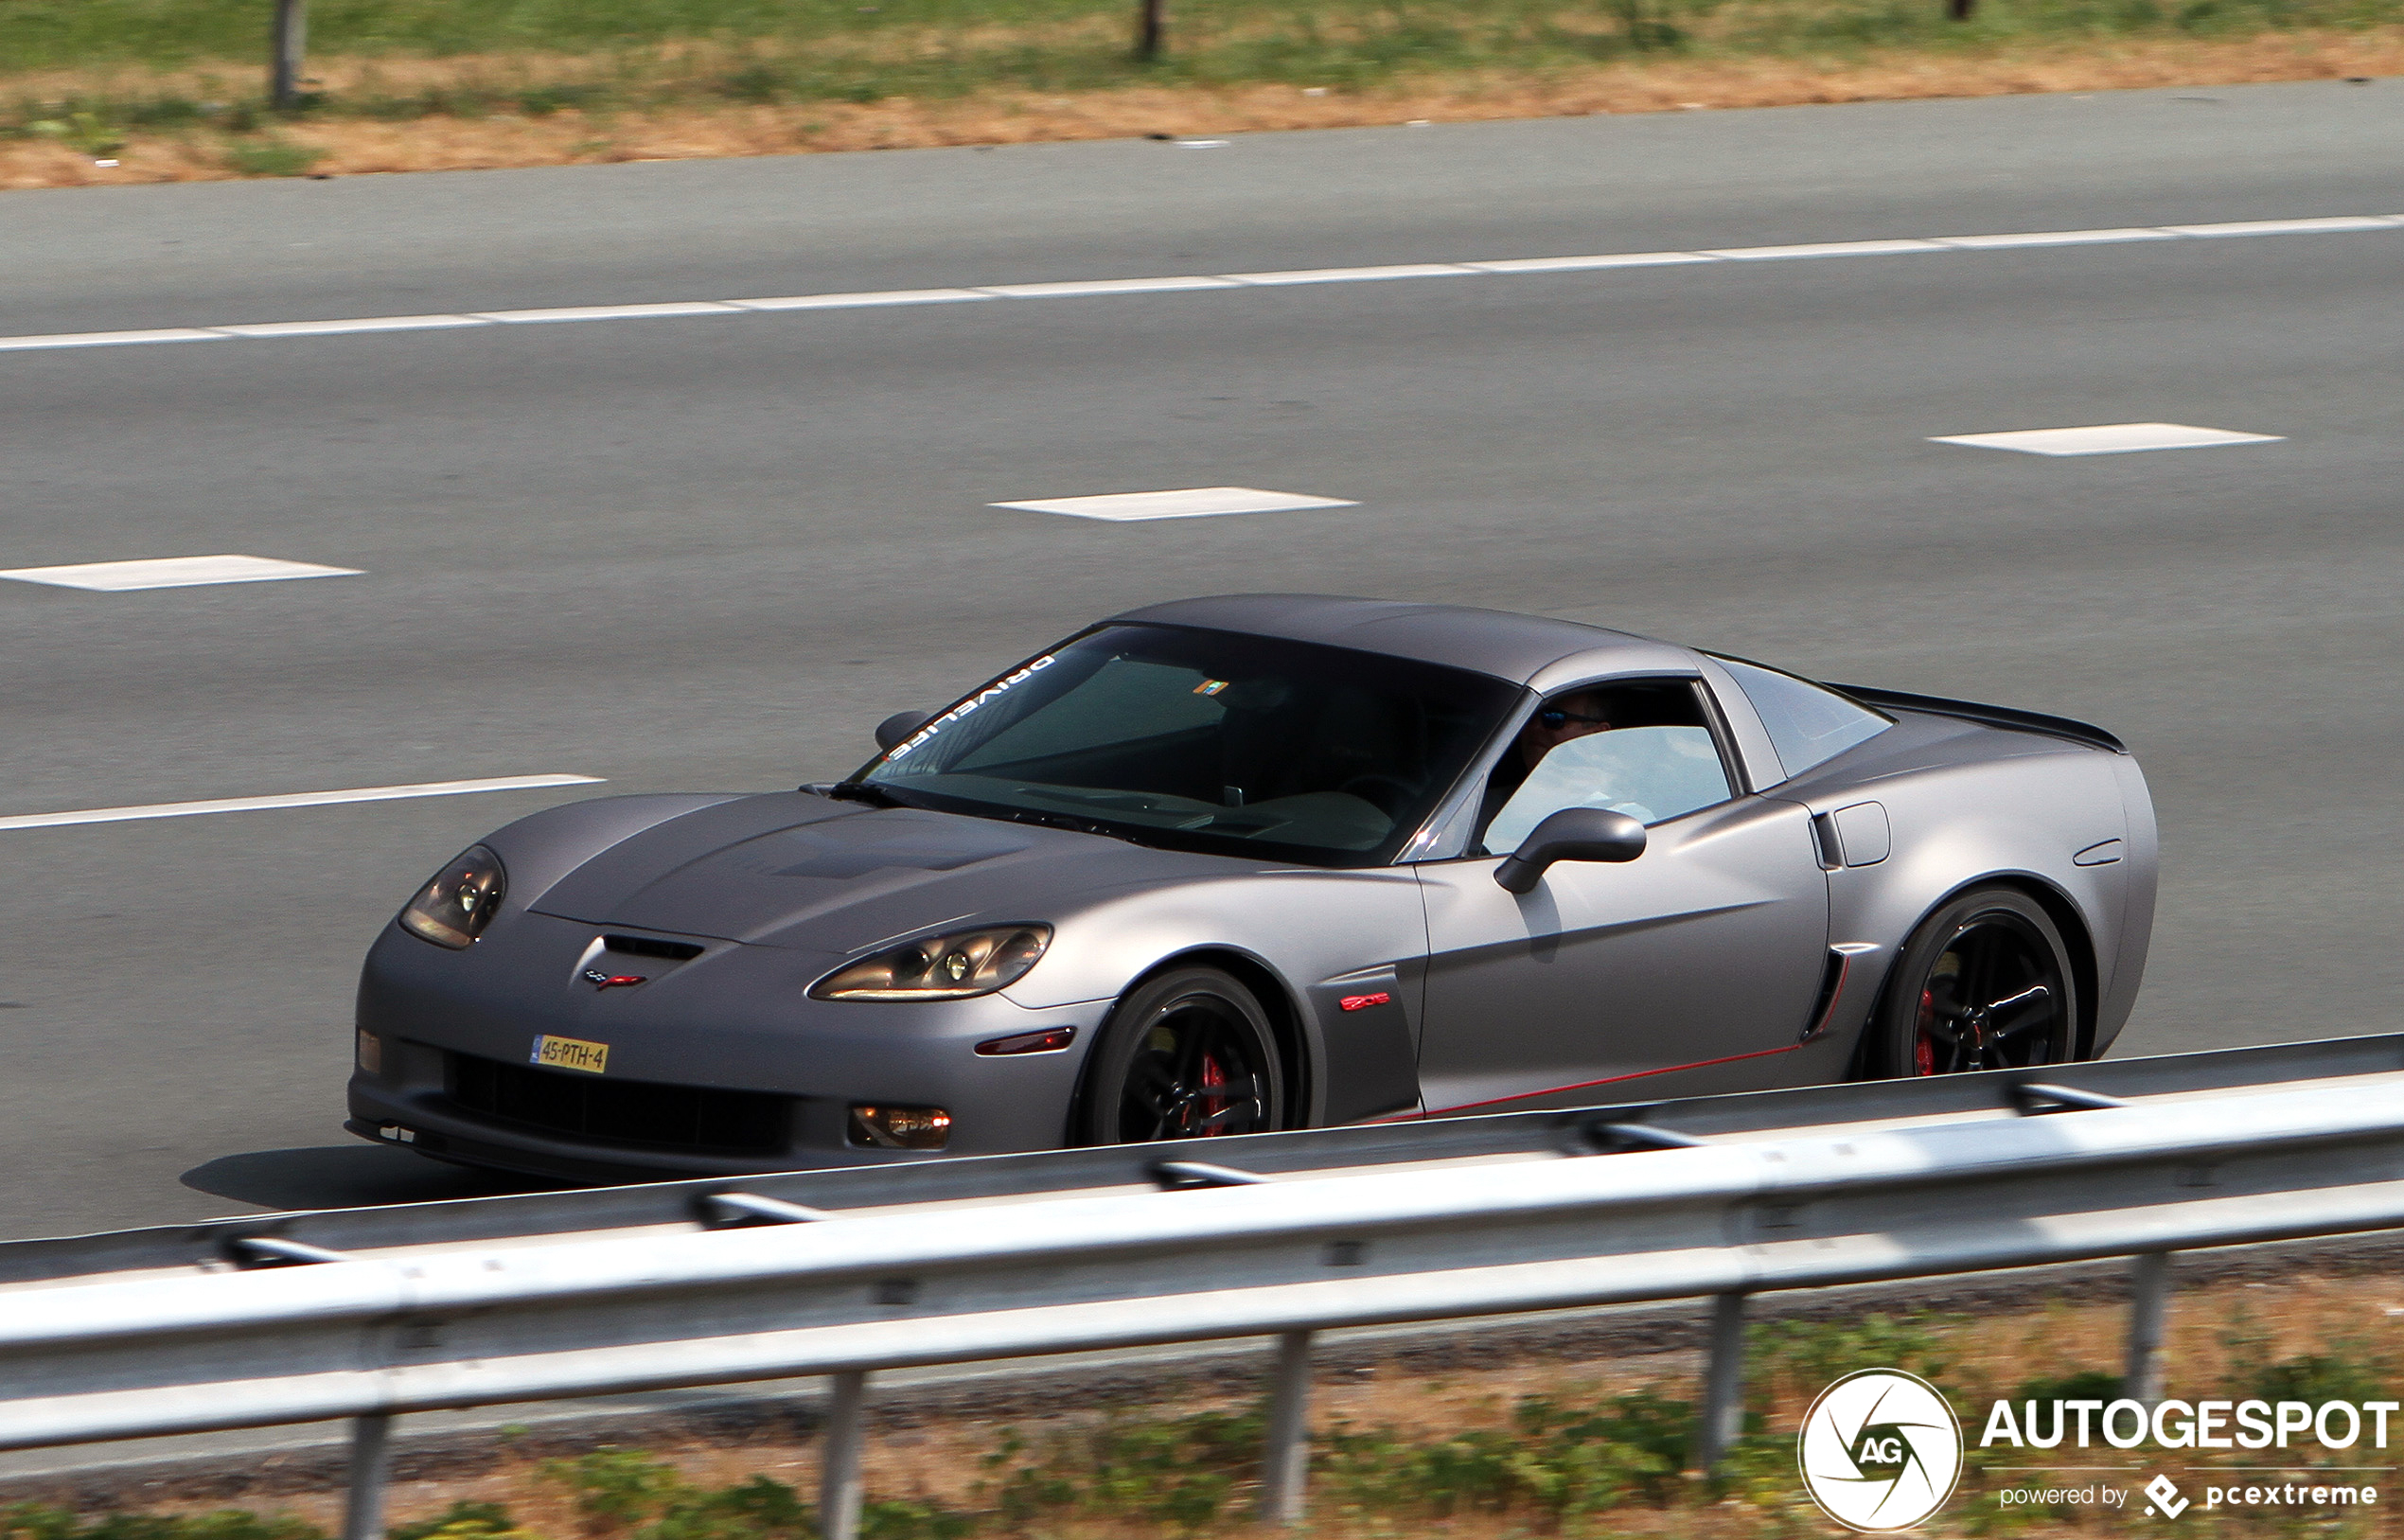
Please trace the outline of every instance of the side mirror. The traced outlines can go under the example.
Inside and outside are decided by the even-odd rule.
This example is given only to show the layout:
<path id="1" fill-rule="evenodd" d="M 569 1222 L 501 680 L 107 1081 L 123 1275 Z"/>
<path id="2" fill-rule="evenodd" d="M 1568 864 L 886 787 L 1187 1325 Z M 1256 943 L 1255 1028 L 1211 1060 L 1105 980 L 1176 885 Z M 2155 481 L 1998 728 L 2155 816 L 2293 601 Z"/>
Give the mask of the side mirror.
<path id="1" fill-rule="evenodd" d="M 1494 881 L 1507 891 L 1519 894 L 1531 891 L 1550 865 L 1561 860 L 1624 862 L 1637 859 L 1648 846 L 1645 826 L 1628 815 L 1601 808 L 1581 807 L 1564 808 L 1546 817 L 1530 831 L 1519 848 L 1494 870 Z"/>
<path id="2" fill-rule="evenodd" d="M 893 715 L 881 721 L 875 730 L 875 738 L 880 752 L 889 751 L 914 734 L 932 718 L 932 714 L 921 711 L 904 711 Z"/>

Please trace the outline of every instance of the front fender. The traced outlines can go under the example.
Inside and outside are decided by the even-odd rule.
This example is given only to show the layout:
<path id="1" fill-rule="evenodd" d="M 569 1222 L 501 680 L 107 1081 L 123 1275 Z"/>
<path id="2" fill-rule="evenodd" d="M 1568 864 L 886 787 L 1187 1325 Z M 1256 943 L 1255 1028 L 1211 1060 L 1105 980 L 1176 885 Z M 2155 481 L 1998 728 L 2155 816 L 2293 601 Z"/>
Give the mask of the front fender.
<path id="1" fill-rule="evenodd" d="M 1007 994 L 1016 1003 L 1034 1009 L 1116 1000 L 1137 980 L 1186 958 L 1208 964 L 1213 952 L 1240 958 L 1272 981 L 1294 1015 L 1311 1125 L 1349 1122 L 1414 1106 L 1418 1099 L 1416 1063 L 1426 940 L 1424 913 L 1415 875 L 1405 867 L 1362 871 L 1269 870 L 1124 894 L 1055 920 L 1055 938 L 1042 964 Z M 1375 1006 L 1342 1006 L 1379 994 L 1388 998 Z"/>

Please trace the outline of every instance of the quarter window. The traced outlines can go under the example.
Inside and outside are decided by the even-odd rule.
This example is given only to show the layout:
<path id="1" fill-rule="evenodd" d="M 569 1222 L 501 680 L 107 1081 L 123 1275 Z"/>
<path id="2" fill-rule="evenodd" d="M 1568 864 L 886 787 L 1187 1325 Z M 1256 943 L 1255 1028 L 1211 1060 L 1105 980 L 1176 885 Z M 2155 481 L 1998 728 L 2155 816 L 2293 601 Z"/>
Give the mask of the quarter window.
<path id="1" fill-rule="evenodd" d="M 1891 719 L 1862 706 L 1848 699 L 1801 678 L 1735 659 L 1713 655 L 1735 678 L 1761 721 L 1787 776 L 1798 776 L 1892 726 Z"/>

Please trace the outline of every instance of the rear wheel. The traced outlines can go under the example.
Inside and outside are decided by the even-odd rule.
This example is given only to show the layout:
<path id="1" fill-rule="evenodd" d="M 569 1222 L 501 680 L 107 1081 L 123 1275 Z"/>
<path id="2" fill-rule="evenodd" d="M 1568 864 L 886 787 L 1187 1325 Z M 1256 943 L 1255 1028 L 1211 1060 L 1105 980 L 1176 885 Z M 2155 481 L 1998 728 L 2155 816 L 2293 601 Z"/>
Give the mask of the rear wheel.
<path id="1" fill-rule="evenodd" d="M 1991 888 L 1965 894 L 1926 919 L 1906 943 L 1872 1029 L 1871 1064 L 1884 1077 L 1910 1077 L 2067 1062 L 2076 1053 L 2078 1003 L 2066 947 L 2059 929 L 2041 906 L 2018 889 Z"/>
<path id="2" fill-rule="evenodd" d="M 1098 1144 L 1221 1136 L 1265 1131 L 1282 1126 L 1285 1110 L 1284 1080 L 1268 1018 L 1253 995 L 1236 980 L 1213 968 L 1175 968 L 1138 985 L 1118 1006 L 1089 1065 L 1075 1130 L 1082 1143 Z"/>

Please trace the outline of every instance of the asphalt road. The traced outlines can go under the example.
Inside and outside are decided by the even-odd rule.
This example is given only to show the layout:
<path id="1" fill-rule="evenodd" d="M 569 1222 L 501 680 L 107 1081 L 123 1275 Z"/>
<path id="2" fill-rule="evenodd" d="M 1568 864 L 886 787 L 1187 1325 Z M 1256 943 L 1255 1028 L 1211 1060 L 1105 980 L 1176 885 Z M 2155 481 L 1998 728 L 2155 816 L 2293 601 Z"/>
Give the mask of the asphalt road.
<path id="1" fill-rule="evenodd" d="M 2396 490 L 2404 231 L 2393 231 L 191 345 L 0 354 L 0 568 L 236 552 L 362 569 L 364 576 L 106 594 L 0 581 L 0 815 L 553 771 L 607 776 L 610 790 L 776 788 L 850 769 L 887 711 L 930 704 L 1101 612 L 1194 592 L 1305 588 L 1554 612 L 1751 655 L 1839 680 L 1992 699 L 2102 721 L 2140 752 L 2163 815 L 2165 876 L 2152 971 L 2124 1053 L 2388 1030 L 2403 979 L 2390 898 L 2403 717 Z M 2404 211 L 2398 82 L 1729 113 L 1248 137 L 1208 150 L 1148 142 L 336 181 L 9 194 L 0 199 L 0 334 Z M 168 1222 L 235 1210 L 448 1195 L 476 1182 L 339 1132 L 350 986 L 366 942 L 436 862 L 556 790 L 0 832 L 0 1236 Z M 1120 525 L 987 507 L 999 501 L 1217 484 L 1356 499 L 1358 507 Z M 1929 443 L 1946 434 L 2158 420 L 2282 435 L 2242 447 L 2058 460 Z"/>

